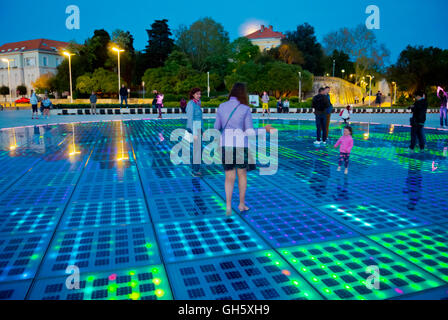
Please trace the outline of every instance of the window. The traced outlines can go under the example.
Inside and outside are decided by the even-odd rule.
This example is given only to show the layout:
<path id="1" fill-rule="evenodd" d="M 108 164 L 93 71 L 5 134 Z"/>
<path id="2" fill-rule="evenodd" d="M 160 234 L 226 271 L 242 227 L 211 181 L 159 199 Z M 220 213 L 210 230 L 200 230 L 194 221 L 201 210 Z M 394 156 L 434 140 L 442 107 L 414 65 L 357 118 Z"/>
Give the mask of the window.
<path id="1" fill-rule="evenodd" d="M 56 58 L 56 66 L 59 66 L 62 62 L 62 58 Z"/>
<path id="2" fill-rule="evenodd" d="M 24 59 L 25 65 L 26 66 L 35 66 L 35 58 L 31 57 L 26 58 Z"/>
<path id="3" fill-rule="evenodd" d="M 43 66 L 48 66 L 48 58 L 47 57 L 43 57 Z"/>

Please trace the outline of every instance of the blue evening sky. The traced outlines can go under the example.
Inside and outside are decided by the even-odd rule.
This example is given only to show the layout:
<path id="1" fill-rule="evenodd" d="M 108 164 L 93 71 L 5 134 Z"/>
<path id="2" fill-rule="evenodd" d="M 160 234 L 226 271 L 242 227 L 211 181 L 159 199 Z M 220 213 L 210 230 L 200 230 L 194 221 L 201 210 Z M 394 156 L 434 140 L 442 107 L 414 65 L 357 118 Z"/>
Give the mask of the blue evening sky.
<path id="1" fill-rule="evenodd" d="M 400 52 L 409 44 L 414 45 L 437 46 L 448 50 L 448 1 L 444 0 L 329 0 L 314 1 L 310 0 L 283 0 L 279 1 L 257 0 L 229 0 L 225 1 L 209 0 L 155 0 L 142 1 L 88 0 L 55 0 L 51 1 L 22 0 L 3 3 L 0 13 L 0 44 L 11 42 L 41 38 L 46 38 L 63 41 L 75 40 L 82 44 L 86 38 L 92 36 L 94 30 L 104 28 L 110 33 L 117 28 L 129 31 L 135 36 L 135 49 L 143 49 L 147 42 L 146 30 L 155 19 L 168 18 L 171 29 L 177 29 L 180 24 L 189 25 L 200 18 L 208 16 L 221 23 L 229 33 L 231 39 L 238 37 L 243 25 L 253 22 L 262 22 L 266 25 L 274 25 L 274 30 L 283 32 L 294 29 L 299 24 L 306 22 L 314 26 L 319 42 L 328 33 L 343 27 L 352 27 L 365 22 L 368 15 L 364 13 L 368 5 L 377 5 L 381 11 L 381 30 L 374 30 L 380 42 L 384 43 L 391 52 L 391 63 L 395 62 Z M 80 30 L 68 30 L 65 26 L 66 15 L 65 10 L 68 5 L 77 5 L 80 9 Z"/>

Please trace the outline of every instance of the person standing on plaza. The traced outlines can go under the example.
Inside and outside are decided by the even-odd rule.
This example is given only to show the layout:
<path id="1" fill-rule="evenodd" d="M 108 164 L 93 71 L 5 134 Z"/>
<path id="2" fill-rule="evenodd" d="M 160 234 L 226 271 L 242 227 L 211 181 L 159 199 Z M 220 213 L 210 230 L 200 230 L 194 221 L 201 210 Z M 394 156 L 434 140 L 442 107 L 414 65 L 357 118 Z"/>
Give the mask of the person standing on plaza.
<path id="1" fill-rule="evenodd" d="M 426 114 L 428 106 L 428 103 L 425 97 L 425 94 L 421 91 L 417 91 L 415 95 L 416 101 L 413 106 L 409 107 L 411 109 L 412 115 L 410 120 L 411 128 L 411 141 L 409 149 L 413 153 L 417 142 L 418 141 L 420 149 L 420 152 L 423 152 L 425 148 L 425 141 L 424 126 L 426 119 Z"/>
<path id="2" fill-rule="evenodd" d="M 441 101 L 440 112 L 440 125 L 442 129 L 444 126 L 444 125 L 448 127 L 447 108 L 448 93 L 443 90 L 443 88 L 439 87 L 437 87 L 437 95 Z"/>
<path id="3" fill-rule="evenodd" d="M 250 134 L 249 130 L 254 130 L 251 110 L 245 83 L 235 83 L 229 95 L 229 100 L 221 104 L 218 108 L 214 128 L 222 133 L 220 141 L 222 156 L 222 162 L 225 174 L 226 212 L 227 217 L 232 216 L 232 197 L 236 176 L 238 176 L 238 186 L 240 199 L 238 208 L 241 213 L 249 210 L 245 203 L 245 199 L 247 187 L 247 171 L 251 171 L 255 169 L 255 161 L 252 161 L 249 154 L 249 142 L 248 137 Z M 273 129 L 271 125 L 268 125 L 263 128 L 269 133 Z"/>
<path id="4" fill-rule="evenodd" d="M 263 117 L 266 109 L 269 115 L 270 114 L 269 103 L 269 97 L 266 91 L 263 94 L 262 99 L 261 97 L 262 103 L 263 115 Z"/>
<path id="5" fill-rule="evenodd" d="M 378 105 L 381 109 L 382 98 L 382 94 L 379 90 L 376 95 L 375 104 Z"/>
<path id="6" fill-rule="evenodd" d="M 46 94 L 45 97 L 42 102 L 43 112 L 43 116 L 44 114 L 45 119 L 48 119 L 50 115 L 50 109 L 52 104 L 48 96 Z"/>
<path id="7" fill-rule="evenodd" d="M 96 111 L 97 96 L 96 96 L 95 92 L 92 91 L 92 93 L 90 97 L 91 110 L 91 114 L 95 114 L 95 115 L 97 114 Z"/>
<path id="8" fill-rule="evenodd" d="M 160 93 L 158 93 L 157 97 L 157 101 L 156 105 L 158 109 L 159 116 L 157 117 L 160 119 L 162 119 L 162 110 L 161 110 L 163 107 L 163 103 L 164 95 Z"/>
<path id="9" fill-rule="evenodd" d="M 347 107 L 340 112 L 340 115 L 344 122 L 345 125 L 347 122 L 350 118 L 351 111 L 351 107 L 348 105 Z"/>
<path id="10" fill-rule="evenodd" d="M 203 115 L 201 107 L 201 92 L 200 88 L 193 88 L 190 92 L 189 96 L 190 100 L 186 106 L 187 122 L 187 126 L 186 130 L 193 136 L 192 152 L 190 153 L 192 156 L 192 175 L 196 177 L 200 177 L 202 175 L 201 170 L 201 161 L 202 147 L 198 140 L 201 141 L 199 138 L 202 134 L 203 122 Z"/>
<path id="11" fill-rule="evenodd" d="M 321 145 L 321 137 L 325 146 L 326 144 L 326 130 L 327 110 L 329 107 L 329 103 L 328 98 L 325 93 L 326 92 L 325 88 L 320 88 L 317 95 L 313 97 L 312 103 L 312 107 L 314 110 L 316 122 L 317 136 L 317 140 L 313 143 L 316 145 Z"/>
<path id="12" fill-rule="evenodd" d="M 283 105 L 281 97 L 277 100 L 277 113 L 282 113 L 283 109 Z"/>
<path id="13" fill-rule="evenodd" d="M 330 123 L 331 121 L 331 115 L 333 111 L 333 106 L 331 102 L 330 91 L 330 87 L 328 86 L 325 87 L 325 92 L 324 94 L 326 95 L 328 102 L 328 106 L 326 112 L 326 127 L 325 140 L 327 140 L 328 139 Z"/>
<path id="14" fill-rule="evenodd" d="M 181 113 L 186 113 L 186 109 L 187 103 L 185 99 L 183 97 L 180 101 L 180 105 Z"/>
<path id="15" fill-rule="evenodd" d="M 34 91 L 35 90 L 31 90 L 30 101 L 30 103 L 32 107 L 32 118 L 33 120 L 35 115 L 37 120 L 38 118 L 38 99 Z"/>
<path id="16" fill-rule="evenodd" d="M 120 110 L 123 103 L 124 100 L 125 102 L 125 104 L 128 109 L 128 91 L 124 84 L 123 84 L 121 88 L 119 94 L 120 92 L 120 102 L 121 100 L 120 106 Z"/>
<path id="17" fill-rule="evenodd" d="M 339 145 L 340 147 L 340 153 L 337 171 L 341 171 L 341 167 L 344 162 L 345 170 L 344 174 L 348 174 L 348 167 L 350 154 L 353 147 L 352 129 L 350 126 L 346 126 L 344 129 L 343 135 L 337 142 L 333 148 L 337 148 Z"/>

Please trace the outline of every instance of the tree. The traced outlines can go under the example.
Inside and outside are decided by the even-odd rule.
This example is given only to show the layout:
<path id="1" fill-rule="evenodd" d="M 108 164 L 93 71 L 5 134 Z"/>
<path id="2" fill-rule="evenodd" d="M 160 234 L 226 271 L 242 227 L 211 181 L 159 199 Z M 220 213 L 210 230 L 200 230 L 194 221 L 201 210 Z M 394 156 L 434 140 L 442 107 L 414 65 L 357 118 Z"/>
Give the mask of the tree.
<path id="1" fill-rule="evenodd" d="M 341 51 L 336 50 L 335 49 L 331 55 L 324 58 L 325 72 L 332 75 L 333 69 L 333 60 L 335 67 L 335 77 L 342 77 L 342 73 L 341 69 L 345 71 L 345 76 L 349 77 L 350 75 L 355 73 L 355 69 L 354 64 L 350 61 L 350 57 L 345 53 Z"/>
<path id="2" fill-rule="evenodd" d="M 52 91 L 54 88 L 52 84 L 52 80 L 55 76 L 51 73 L 46 73 L 44 74 L 43 74 L 33 82 L 31 84 L 37 94 L 42 94 L 46 92 Z"/>
<path id="3" fill-rule="evenodd" d="M 126 32 L 122 30 L 116 29 L 112 34 L 112 43 L 116 44 L 120 48 L 125 51 L 120 53 L 120 74 L 125 80 L 129 85 L 133 79 L 133 74 L 135 69 L 136 59 L 136 55 L 135 50 L 133 45 L 134 41 L 132 34 L 128 31 Z M 118 72 L 118 64 L 117 53 L 114 51 L 109 49 L 109 59 L 107 64 L 103 67 L 113 67 L 115 72 Z"/>
<path id="4" fill-rule="evenodd" d="M 228 64 L 228 50 L 229 38 L 228 34 L 224 29 L 222 25 L 209 18 L 204 18 L 195 22 L 188 28 L 182 25 L 176 33 L 177 37 L 176 43 L 182 52 L 186 53 L 192 63 L 192 67 L 202 72 L 208 71 L 222 75 L 224 74 Z"/>
<path id="5" fill-rule="evenodd" d="M 250 40 L 245 37 L 239 37 L 229 44 L 229 57 L 234 68 L 235 67 L 253 60 L 257 58 L 260 54 L 260 50 L 258 46 L 254 45 Z"/>
<path id="6" fill-rule="evenodd" d="M 109 53 L 109 43 L 111 39 L 109 33 L 103 29 L 99 30 L 95 30 L 92 38 L 86 40 L 84 47 L 82 49 L 82 55 L 87 58 L 87 71 L 89 72 L 105 66 L 107 62 L 110 58 Z"/>
<path id="7" fill-rule="evenodd" d="M 0 95 L 3 95 L 4 97 L 5 102 L 6 100 L 6 96 L 9 95 L 9 87 L 5 86 L 1 86 L 0 89 Z"/>
<path id="8" fill-rule="evenodd" d="M 146 64 L 144 71 L 148 68 L 153 68 L 162 67 L 168 57 L 172 51 L 174 47 L 174 40 L 171 38 L 172 34 L 168 25 L 168 21 L 166 18 L 162 20 L 156 20 L 151 26 L 151 28 L 146 30 L 149 38 L 148 43 L 146 47 L 144 55 Z"/>
<path id="9" fill-rule="evenodd" d="M 350 59 L 354 62 L 356 76 L 355 83 L 357 84 L 361 77 L 365 76 L 370 70 L 376 70 L 380 72 L 384 71 L 387 60 L 390 54 L 386 47 L 382 44 L 378 44 L 375 34 L 371 31 L 367 29 L 365 25 L 362 24 L 352 29 L 347 28 L 343 28 L 338 31 L 327 34 L 324 39 L 325 50 L 327 54 L 331 54 L 334 50 L 341 51 L 349 55 Z"/>
<path id="10" fill-rule="evenodd" d="M 22 84 L 23 85 L 18 85 L 16 89 L 16 90 L 18 94 L 19 95 L 23 96 L 27 94 L 27 88 L 26 86 Z"/>
<path id="11" fill-rule="evenodd" d="M 290 32 L 286 32 L 286 37 L 281 41 L 284 43 L 294 43 L 299 51 L 302 53 L 304 60 L 302 67 L 307 70 L 316 75 L 322 75 L 324 72 L 324 68 L 322 62 L 323 57 L 323 53 L 322 46 L 318 42 L 316 38 L 314 28 L 307 23 L 297 26 L 297 30 Z"/>
<path id="12" fill-rule="evenodd" d="M 279 46 L 268 51 L 268 54 L 272 56 L 274 59 L 290 64 L 303 65 L 305 62 L 302 52 L 299 51 L 294 43 L 289 43 L 285 42 Z"/>
<path id="13" fill-rule="evenodd" d="M 417 90 L 425 90 L 432 86 L 441 86 L 447 89 L 448 85 L 448 80 L 446 76 L 448 73 L 448 50 L 443 50 L 438 48 L 430 47 L 426 48 L 422 46 L 416 47 L 409 46 L 401 52 L 397 62 L 388 69 L 388 80 L 396 82 L 400 91 L 407 91 L 412 94 Z"/>
<path id="14" fill-rule="evenodd" d="M 77 78 L 76 83 L 76 88 L 79 92 L 87 94 L 93 92 L 91 91 L 99 92 L 103 94 L 107 94 L 118 95 L 118 81 L 117 76 L 114 72 L 100 68 L 99 68 L 91 74 L 87 73 Z M 122 83 L 124 83 L 122 78 Z"/>

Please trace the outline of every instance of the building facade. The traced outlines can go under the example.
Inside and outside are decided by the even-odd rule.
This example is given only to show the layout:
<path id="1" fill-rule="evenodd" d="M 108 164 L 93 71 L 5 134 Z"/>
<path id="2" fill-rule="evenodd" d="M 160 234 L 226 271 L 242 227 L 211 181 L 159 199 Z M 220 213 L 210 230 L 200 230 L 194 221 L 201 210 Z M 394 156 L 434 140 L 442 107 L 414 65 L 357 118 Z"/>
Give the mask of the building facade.
<path id="1" fill-rule="evenodd" d="M 8 72 L 8 64 L 1 59 L 10 59 L 11 93 L 13 98 L 17 98 L 16 88 L 20 85 L 25 85 L 29 94 L 32 88 L 32 83 L 42 75 L 47 73 L 56 74 L 58 65 L 61 64 L 64 58 L 61 52 L 70 43 L 45 39 L 32 40 L 10 43 L 0 46 L 0 86 L 5 86 L 9 87 Z"/>
<path id="2" fill-rule="evenodd" d="M 260 29 L 250 34 L 245 36 L 247 38 L 255 45 L 259 47 L 261 51 L 268 50 L 280 46 L 282 39 L 286 37 L 280 32 L 274 32 L 272 25 L 267 28 L 262 24 Z"/>

